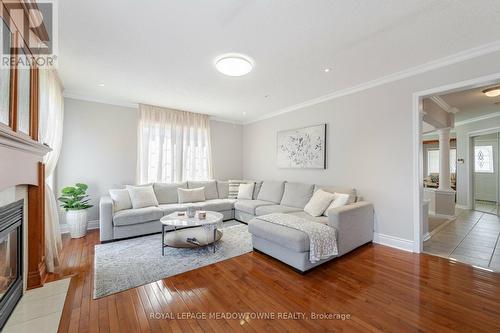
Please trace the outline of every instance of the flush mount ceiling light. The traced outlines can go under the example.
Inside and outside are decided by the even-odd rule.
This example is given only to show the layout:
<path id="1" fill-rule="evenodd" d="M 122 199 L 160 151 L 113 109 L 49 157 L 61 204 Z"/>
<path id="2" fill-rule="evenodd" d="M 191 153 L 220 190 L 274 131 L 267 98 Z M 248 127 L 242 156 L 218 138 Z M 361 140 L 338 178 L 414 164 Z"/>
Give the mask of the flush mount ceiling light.
<path id="1" fill-rule="evenodd" d="M 215 66 L 220 73 L 227 75 L 236 77 L 245 75 L 252 71 L 254 64 L 253 60 L 249 57 L 244 55 L 238 54 L 226 54 L 219 57 L 215 60 Z"/>
<path id="2" fill-rule="evenodd" d="M 483 90 L 483 92 L 486 96 L 491 97 L 495 97 L 500 96 L 500 86 L 496 86 L 498 87 L 494 87 Z"/>

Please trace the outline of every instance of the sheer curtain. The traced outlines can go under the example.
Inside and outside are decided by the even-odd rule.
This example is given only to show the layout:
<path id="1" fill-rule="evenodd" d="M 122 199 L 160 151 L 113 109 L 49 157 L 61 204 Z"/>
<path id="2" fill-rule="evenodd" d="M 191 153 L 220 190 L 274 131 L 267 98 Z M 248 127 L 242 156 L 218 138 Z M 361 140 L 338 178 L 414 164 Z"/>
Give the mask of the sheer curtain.
<path id="1" fill-rule="evenodd" d="M 62 247 L 57 200 L 53 191 L 54 187 L 53 177 L 61 149 L 63 130 L 63 104 L 62 85 L 57 74 L 54 70 L 40 69 L 39 73 L 40 81 L 40 136 L 41 142 L 48 144 L 53 149 L 44 158 L 46 178 L 45 183 L 45 259 L 48 272 L 54 272 L 59 265 L 59 253 Z"/>
<path id="2" fill-rule="evenodd" d="M 212 178 L 212 166 L 209 115 L 199 114 L 140 104 L 139 109 L 138 142 L 138 165 L 137 170 L 139 184 L 154 182 L 175 182 L 187 180 L 204 180 Z"/>

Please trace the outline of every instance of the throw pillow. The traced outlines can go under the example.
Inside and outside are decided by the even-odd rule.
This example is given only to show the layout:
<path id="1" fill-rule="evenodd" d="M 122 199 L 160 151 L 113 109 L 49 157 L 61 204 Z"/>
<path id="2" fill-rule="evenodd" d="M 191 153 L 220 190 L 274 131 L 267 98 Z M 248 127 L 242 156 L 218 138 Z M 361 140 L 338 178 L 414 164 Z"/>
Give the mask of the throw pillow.
<path id="1" fill-rule="evenodd" d="M 153 186 L 149 185 L 150 186 L 133 186 L 127 185 L 126 188 L 129 194 L 131 200 L 132 206 L 135 209 L 146 207 L 154 206 L 158 206 L 158 202 L 153 189 Z"/>
<path id="2" fill-rule="evenodd" d="M 132 208 L 132 205 L 129 193 L 127 189 L 110 189 L 109 192 L 111 198 L 113 202 L 114 211 L 116 212 L 121 210 L 130 209 Z"/>
<path id="3" fill-rule="evenodd" d="M 184 189 L 178 188 L 178 193 L 179 203 L 192 203 L 196 202 L 205 201 L 205 190 L 204 186 L 199 188 L 191 189 Z"/>
<path id="4" fill-rule="evenodd" d="M 238 195 L 239 189 L 240 184 L 245 184 L 246 182 L 242 180 L 229 180 L 229 188 L 228 199 L 237 199 Z"/>
<path id="5" fill-rule="evenodd" d="M 237 197 L 237 199 L 243 199 L 252 200 L 255 183 L 249 183 L 247 184 L 241 184 L 239 185 L 239 189 Z"/>
<path id="6" fill-rule="evenodd" d="M 334 195 L 334 199 L 324 213 L 325 216 L 328 216 L 328 211 L 331 209 L 343 206 L 345 206 L 349 200 L 349 194 L 339 193 L 335 192 Z"/>
<path id="7" fill-rule="evenodd" d="M 325 191 L 321 190 L 316 191 L 311 198 L 304 208 L 304 211 L 312 216 L 317 217 L 322 215 L 328 207 L 334 198 L 334 194 Z"/>

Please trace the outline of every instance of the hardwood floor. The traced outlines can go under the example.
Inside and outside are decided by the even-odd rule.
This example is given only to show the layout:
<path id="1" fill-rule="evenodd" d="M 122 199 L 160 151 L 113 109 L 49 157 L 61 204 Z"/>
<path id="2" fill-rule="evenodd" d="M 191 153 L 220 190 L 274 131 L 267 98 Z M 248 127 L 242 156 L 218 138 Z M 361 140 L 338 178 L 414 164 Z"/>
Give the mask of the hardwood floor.
<path id="1" fill-rule="evenodd" d="M 383 331 L 402 332 L 421 331 L 444 332 L 471 331 L 500 332 L 500 275 L 434 256 L 413 254 L 378 245 L 368 245 L 318 268 L 303 276 L 281 263 L 261 253 L 251 253 L 96 300 L 92 299 L 94 245 L 99 243 L 98 231 L 91 231 L 85 238 L 76 240 L 64 239 L 62 274 L 50 274 L 49 282 L 72 274 L 70 286 L 58 332 L 199 332 L 244 331 L 248 332 L 363 331 Z M 209 319 L 177 316 L 190 314 L 202 316 L 217 313 L 227 316 L 233 313 L 248 313 L 241 318 Z M 344 320 L 311 320 L 311 313 L 343 314 L 351 316 Z M 304 320 L 292 319 L 271 320 L 253 318 L 257 315 L 303 315 L 309 318 Z M 174 316 L 173 320 L 164 316 Z"/>

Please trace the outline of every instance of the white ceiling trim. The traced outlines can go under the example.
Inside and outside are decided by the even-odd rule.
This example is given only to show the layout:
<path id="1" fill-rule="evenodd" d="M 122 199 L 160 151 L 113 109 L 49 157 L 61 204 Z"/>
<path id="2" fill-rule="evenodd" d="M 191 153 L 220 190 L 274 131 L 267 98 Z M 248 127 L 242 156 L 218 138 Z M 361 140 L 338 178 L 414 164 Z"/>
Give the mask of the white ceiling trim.
<path id="1" fill-rule="evenodd" d="M 300 103 L 284 108 L 249 121 L 244 124 L 248 124 L 275 117 L 287 113 L 318 104 L 323 102 L 359 92 L 382 85 L 403 79 L 440 68 L 495 52 L 500 51 L 500 40 L 459 52 L 455 54 L 441 58 L 416 66 L 385 76 L 351 87 L 343 89 Z"/>
<path id="2" fill-rule="evenodd" d="M 139 105 L 138 103 L 127 102 L 118 100 L 96 98 L 92 96 L 85 95 L 73 93 L 65 90 L 63 93 L 63 97 L 72 99 L 85 101 L 98 103 L 111 105 L 115 106 L 119 106 L 138 109 Z M 215 121 L 228 123 L 238 125 L 243 125 L 243 122 L 231 120 L 223 118 L 210 116 L 210 119 Z"/>
<path id="3" fill-rule="evenodd" d="M 500 111 L 496 112 L 495 112 L 480 116 L 464 120 L 456 122 L 455 123 L 455 127 L 460 126 L 471 123 L 489 119 L 497 117 L 500 117 Z"/>
<path id="4" fill-rule="evenodd" d="M 71 91 L 64 90 L 63 93 L 63 97 L 73 99 L 99 103 L 112 105 L 125 107 L 132 108 L 138 108 L 138 103 L 135 103 L 127 101 L 122 100 L 106 99 L 98 98 L 94 96 L 80 94 L 71 92 Z"/>

